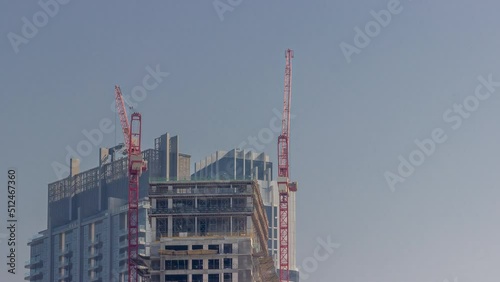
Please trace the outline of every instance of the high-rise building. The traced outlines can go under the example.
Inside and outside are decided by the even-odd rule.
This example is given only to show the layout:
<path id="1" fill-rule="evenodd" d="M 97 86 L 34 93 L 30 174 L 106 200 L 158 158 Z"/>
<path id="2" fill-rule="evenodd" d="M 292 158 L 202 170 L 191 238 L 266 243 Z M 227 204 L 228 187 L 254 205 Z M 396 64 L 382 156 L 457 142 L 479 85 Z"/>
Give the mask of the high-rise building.
<path id="1" fill-rule="evenodd" d="M 279 282 L 273 261 L 267 250 L 268 232 L 267 220 L 257 181 L 247 180 L 205 180 L 201 181 L 152 181 L 149 195 L 150 203 L 151 244 L 150 265 L 151 282 Z"/>
<path id="2" fill-rule="evenodd" d="M 264 153 L 259 154 L 254 152 L 237 149 L 229 151 L 218 151 L 200 161 L 195 163 L 194 172 L 191 177 L 194 180 L 257 180 L 262 198 L 265 211 L 269 222 L 268 231 L 269 235 L 268 242 L 268 251 L 274 260 L 276 269 L 279 268 L 279 195 L 277 182 L 273 180 L 273 165 L 268 155 Z M 290 281 L 299 282 L 299 273 L 296 264 L 296 202 L 295 193 L 290 193 L 289 200 L 289 255 Z"/>
<path id="3" fill-rule="evenodd" d="M 78 160 L 71 160 L 70 174 L 67 178 L 48 184 L 48 214 L 47 229 L 41 232 L 28 243 L 30 247 L 30 259 L 25 265 L 29 270 L 24 279 L 30 281 L 112 281 L 126 281 L 127 269 L 127 229 L 126 225 L 128 191 L 127 158 L 118 158 L 120 145 L 111 149 L 101 148 L 99 166 L 80 173 Z M 190 156 L 179 153 L 179 140 L 178 136 L 170 137 L 168 133 L 155 139 L 155 148 L 143 151 L 143 157 L 148 163 L 148 170 L 140 177 L 139 242 L 139 254 L 149 255 L 149 228 L 147 211 L 149 204 L 147 198 L 150 178 L 167 178 L 190 179 Z"/>

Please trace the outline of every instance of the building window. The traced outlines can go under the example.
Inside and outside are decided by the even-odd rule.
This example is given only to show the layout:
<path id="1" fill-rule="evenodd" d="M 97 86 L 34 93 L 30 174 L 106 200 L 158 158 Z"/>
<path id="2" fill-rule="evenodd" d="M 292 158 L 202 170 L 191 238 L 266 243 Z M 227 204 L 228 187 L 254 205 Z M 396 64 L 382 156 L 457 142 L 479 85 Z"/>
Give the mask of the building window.
<path id="1" fill-rule="evenodd" d="M 272 208 L 274 207 L 270 206 L 264 206 L 264 207 L 268 221 L 269 221 L 270 224 L 271 222 L 271 221 L 273 217 L 272 212 Z"/>
<path id="2" fill-rule="evenodd" d="M 224 269 L 232 269 L 232 258 L 224 258 L 223 262 L 224 266 Z"/>
<path id="3" fill-rule="evenodd" d="M 205 208 L 207 206 L 207 202 L 206 199 L 198 199 L 198 208 Z"/>
<path id="4" fill-rule="evenodd" d="M 218 251 L 215 253 L 219 254 L 220 245 L 209 245 L 208 248 L 210 250 L 214 250 Z"/>
<path id="5" fill-rule="evenodd" d="M 160 270 L 160 261 L 158 260 L 152 260 L 151 262 L 151 266 L 152 270 Z"/>
<path id="6" fill-rule="evenodd" d="M 186 245 L 171 245 L 169 246 L 165 246 L 165 250 L 172 250 L 179 251 L 188 250 L 188 246 Z"/>
<path id="7" fill-rule="evenodd" d="M 185 210 L 192 210 L 194 207 L 194 200 L 192 199 L 174 199 L 173 202 L 173 207 L 174 209 Z"/>
<path id="8" fill-rule="evenodd" d="M 244 233 L 246 230 L 246 218 L 242 217 L 233 217 L 233 229 L 232 231 L 238 234 L 240 233 Z"/>
<path id="9" fill-rule="evenodd" d="M 167 219 L 163 218 L 158 218 L 156 222 L 157 236 L 157 238 L 161 238 L 162 237 L 167 236 L 168 232 L 167 233 L 168 227 Z"/>
<path id="10" fill-rule="evenodd" d="M 192 269 L 203 269 L 203 260 L 199 259 L 200 260 L 192 260 Z"/>
<path id="11" fill-rule="evenodd" d="M 209 274 L 208 277 L 208 282 L 220 282 L 220 278 L 219 274 Z"/>
<path id="12" fill-rule="evenodd" d="M 126 228 L 126 224 L 127 220 L 125 216 L 125 213 L 123 213 L 119 215 L 119 229 L 122 230 Z"/>
<path id="13" fill-rule="evenodd" d="M 199 218 L 198 221 L 198 231 L 199 235 L 204 236 L 206 235 L 207 231 L 207 219 L 205 218 Z"/>
<path id="14" fill-rule="evenodd" d="M 244 165 L 244 160 L 242 159 L 236 159 L 236 179 L 240 179 L 240 180 L 244 179 L 244 173 L 243 169 Z"/>
<path id="15" fill-rule="evenodd" d="M 233 207 L 240 208 L 246 207 L 246 198 L 233 198 Z"/>
<path id="16" fill-rule="evenodd" d="M 224 279 L 223 282 L 230 282 L 234 281 L 232 279 L 232 273 L 224 273 L 224 277 L 223 275 Z"/>
<path id="17" fill-rule="evenodd" d="M 243 162 L 245 162 L 245 179 L 253 179 L 251 178 L 252 174 L 252 170 L 253 168 L 251 164 L 252 163 L 251 160 L 247 159 Z"/>
<path id="18" fill-rule="evenodd" d="M 188 275 L 166 275 L 165 280 L 167 282 L 187 282 L 188 280 Z"/>
<path id="19" fill-rule="evenodd" d="M 168 270 L 189 269 L 188 268 L 188 260 L 166 260 L 165 263 L 165 269 Z"/>
<path id="20" fill-rule="evenodd" d="M 208 262 L 208 269 L 220 269 L 220 260 L 218 259 L 209 259 Z"/>
<path id="21" fill-rule="evenodd" d="M 210 210 L 218 211 L 222 209 L 225 209 L 230 207 L 230 198 L 211 198 L 206 200 L 206 207 Z"/>
<path id="22" fill-rule="evenodd" d="M 174 236 L 179 236 L 179 233 L 183 233 L 185 232 L 190 233 L 194 233 L 195 227 L 195 223 L 193 218 L 178 218 L 174 217 L 173 220 L 173 230 Z"/>
<path id="23" fill-rule="evenodd" d="M 159 200 L 161 199 L 157 200 L 157 209 L 162 210 L 164 210 L 168 208 L 168 201 L 166 200 Z"/>
<path id="24" fill-rule="evenodd" d="M 203 249 L 203 245 L 192 245 L 192 250 L 202 250 Z"/>
<path id="25" fill-rule="evenodd" d="M 227 254 L 232 254 L 233 250 L 232 249 L 232 244 L 224 244 L 224 253 Z"/>
<path id="26" fill-rule="evenodd" d="M 208 235 L 212 235 L 216 234 L 219 235 L 223 234 L 228 236 L 230 232 L 230 217 L 199 217 L 198 220 L 198 234 L 202 236 Z"/>
<path id="27" fill-rule="evenodd" d="M 203 275 L 201 274 L 193 274 L 192 277 L 192 282 L 203 282 Z"/>

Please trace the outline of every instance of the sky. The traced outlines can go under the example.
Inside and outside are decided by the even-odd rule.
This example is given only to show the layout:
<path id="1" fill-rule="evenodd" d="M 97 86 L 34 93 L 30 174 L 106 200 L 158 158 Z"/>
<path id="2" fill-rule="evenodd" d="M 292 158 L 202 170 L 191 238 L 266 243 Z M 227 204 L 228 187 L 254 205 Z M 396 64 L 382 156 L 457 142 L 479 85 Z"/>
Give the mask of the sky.
<path id="1" fill-rule="evenodd" d="M 6 228 L 0 230 L 1 281 L 24 281 L 24 261 L 30 259 L 26 244 L 38 232 L 46 228 L 47 184 L 59 179 L 52 165 L 65 163 L 68 147 L 73 149 L 88 138 L 81 132 L 97 130 L 102 120 L 116 122 L 116 113 L 111 110 L 116 83 L 127 96 L 135 89 L 135 110 L 142 112 L 144 148 L 152 147 L 154 138 L 166 132 L 181 136 L 181 150 L 197 161 L 217 150 L 229 150 L 249 140 L 258 138 L 260 150 L 269 154 L 275 163 L 277 133 L 264 136 L 283 104 L 284 53 L 288 47 L 294 50 L 291 123 L 291 179 L 297 181 L 297 265 L 302 269 L 302 281 L 335 282 L 498 282 L 500 260 L 500 21 L 497 1 L 464 1 L 401 0 L 320 1 L 54 1 L 43 0 L 41 1 L 4 1 L 0 4 L 0 225 L 7 226 L 7 169 L 15 168 L 16 176 L 16 276 L 8 273 Z M 119 123 L 81 158 L 82 170 L 98 165 L 98 146 L 113 146 L 122 139 Z M 324 248 L 324 241 L 339 245 L 336 248 Z M 49 16 L 41 8 L 50 1 Z"/>

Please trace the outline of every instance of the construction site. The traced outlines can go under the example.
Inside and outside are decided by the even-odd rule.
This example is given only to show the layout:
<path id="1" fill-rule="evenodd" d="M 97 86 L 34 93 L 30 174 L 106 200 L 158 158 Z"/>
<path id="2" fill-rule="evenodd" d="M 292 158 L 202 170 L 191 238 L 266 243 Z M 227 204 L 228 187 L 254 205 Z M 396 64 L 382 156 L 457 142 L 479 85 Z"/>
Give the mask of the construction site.
<path id="1" fill-rule="evenodd" d="M 29 242 L 30 260 L 25 263 L 27 281 L 111 281 L 196 282 L 299 282 L 299 274 L 296 263 L 296 199 L 297 183 L 289 179 L 290 118 L 293 50 L 288 49 L 285 53 L 284 89 L 281 133 L 277 139 L 276 171 L 269 156 L 264 152 L 247 151 L 237 148 L 216 152 L 196 163 L 192 172 L 190 150 L 181 149 L 181 138 L 165 133 L 154 140 L 154 148 L 142 149 L 143 116 L 137 111 L 128 116 L 120 86 L 115 86 L 115 101 L 123 135 L 123 143 L 99 150 L 99 166 L 82 172 L 78 158 L 70 160 L 70 174 L 64 179 L 48 184 L 48 202 L 47 227 Z M 276 180 L 272 172 L 277 171 Z"/>

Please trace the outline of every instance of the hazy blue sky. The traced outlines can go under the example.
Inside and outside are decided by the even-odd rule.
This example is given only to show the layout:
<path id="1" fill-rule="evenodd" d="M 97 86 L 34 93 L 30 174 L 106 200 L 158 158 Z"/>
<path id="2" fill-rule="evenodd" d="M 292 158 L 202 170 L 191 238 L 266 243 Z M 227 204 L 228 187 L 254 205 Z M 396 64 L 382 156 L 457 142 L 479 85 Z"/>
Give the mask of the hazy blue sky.
<path id="1" fill-rule="evenodd" d="M 292 111 L 296 116 L 292 123 L 291 177 L 299 182 L 297 221 L 298 265 L 313 255 L 317 238 L 330 238 L 342 246 L 310 273 L 308 281 L 369 282 L 439 282 L 457 277 L 460 282 L 497 282 L 500 276 L 500 124 L 500 88 L 487 99 L 454 131 L 442 114 L 474 93 L 480 75 L 500 82 L 499 1 L 400 1 L 402 9 L 348 64 L 339 46 L 343 42 L 354 45 L 355 27 L 363 28 L 373 17 L 369 11 L 387 9 L 388 0 L 336 1 L 243 1 L 220 18 L 211 1 L 73 1 L 66 4 L 15 53 L 7 35 L 12 32 L 22 36 L 23 16 L 30 21 L 41 8 L 36 1 L 3 1 L 0 5 L 0 127 L 2 131 L 0 145 L 0 219 L 5 226 L 7 167 L 18 168 L 18 274 L 15 280 L 6 273 L 5 258 L 7 251 L 4 237 L 0 247 L 2 281 L 23 281 L 24 261 L 29 259 L 26 243 L 30 237 L 46 227 L 47 184 L 58 179 L 50 164 L 55 161 L 64 162 L 66 145 L 74 148 L 84 137 L 81 130 L 95 129 L 103 118 L 116 119 L 110 108 L 115 84 L 120 84 L 124 93 L 141 84 L 149 66 L 171 73 L 136 108 L 143 114 L 145 147 L 152 147 L 154 138 L 168 131 L 181 137 L 181 148 L 196 161 L 216 150 L 233 148 L 268 126 L 275 108 L 281 112 L 285 48 L 295 50 Z M 413 140 L 429 138 L 434 128 L 441 128 L 447 137 L 413 174 L 391 192 L 384 176 L 385 171 L 397 172 L 399 154 L 406 159 L 417 147 Z M 92 154 L 82 159 L 82 168 L 87 169 L 97 165 L 97 150 L 94 146 Z M 276 143 L 273 139 L 263 150 L 276 160 Z M 114 146 L 115 133 L 106 134 L 102 146 Z M 121 142 L 121 131 L 116 131 L 116 139 Z"/>

